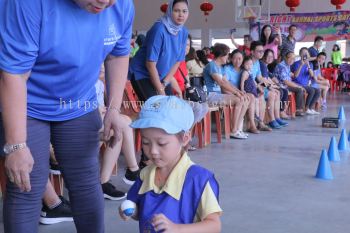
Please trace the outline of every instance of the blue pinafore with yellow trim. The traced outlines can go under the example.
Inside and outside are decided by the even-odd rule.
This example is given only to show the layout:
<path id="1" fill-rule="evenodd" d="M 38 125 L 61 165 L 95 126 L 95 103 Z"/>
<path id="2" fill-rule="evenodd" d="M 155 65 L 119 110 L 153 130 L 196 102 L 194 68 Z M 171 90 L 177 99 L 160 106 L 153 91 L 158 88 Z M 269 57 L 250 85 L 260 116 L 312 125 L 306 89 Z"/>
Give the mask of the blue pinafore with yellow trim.
<path id="1" fill-rule="evenodd" d="M 165 192 L 158 194 L 152 190 L 140 195 L 138 191 L 143 183 L 139 177 L 131 188 L 128 193 L 127 199 L 135 202 L 138 207 L 139 213 L 139 227 L 140 233 L 156 233 L 152 225 L 152 219 L 154 215 L 162 213 L 171 221 L 178 224 L 188 224 L 193 223 L 197 209 L 201 199 L 202 194 L 207 183 L 209 181 L 211 187 L 218 200 L 219 196 L 219 186 L 214 177 L 214 174 L 204 168 L 197 165 L 192 165 L 188 170 L 185 179 L 180 198 L 181 199 L 177 200 Z"/>

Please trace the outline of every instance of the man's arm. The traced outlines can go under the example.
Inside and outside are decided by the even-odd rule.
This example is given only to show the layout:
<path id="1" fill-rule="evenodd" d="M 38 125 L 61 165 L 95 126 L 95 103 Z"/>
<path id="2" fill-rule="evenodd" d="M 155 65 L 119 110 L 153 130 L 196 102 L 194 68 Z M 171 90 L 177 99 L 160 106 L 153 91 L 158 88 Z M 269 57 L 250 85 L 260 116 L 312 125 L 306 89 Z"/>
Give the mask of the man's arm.
<path id="1" fill-rule="evenodd" d="M 120 109 L 124 90 L 127 79 L 129 62 L 129 56 L 118 57 L 109 55 L 104 62 L 105 66 L 106 80 L 106 88 L 107 92 L 108 100 L 107 106 L 116 109 Z"/>
<path id="2" fill-rule="evenodd" d="M 30 72 L 23 74 L 11 74 L 1 70 L 0 77 L 0 100 L 2 111 L 2 117 L 5 134 L 5 141 L 9 144 L 25 143 L 27 139 L 27 87 L 26 83 L 28 79 Z M 32 170 L 34 162 L 31 154 L 28 148 L 18 150 L 8 155 L 5 162 L 6 171 L 11 182 L 15 182 L 18 187 L 23 191 L 30 191 L 31 189 L 29 175 Z"/>
<path id="3" fill-rule="evenodd" d="M 118 142 L 121 137 L 122 127 L 119 122 L 120 115 L 120 111 L 123 95 L 124 90 L 127 78 L 128 69 L 129 61 L 129 57 L 127 56 L 116 57 L 116 56 L 109 55 L 105 61 L 106 83 L 107 97 L 107 111 L 104 120 L 104 140 L 109 142 L 112 148 L 116 143 L 115 138 Z M 112 130 L 115 137 L 111 138 Z"/>
<path id="4" fill-rule="evenodd" d="M 233 34 L 231 34 L 231 40 L 232 44 L 237 48 L 235 49 L 238 49 L 240 45 L 235 41 L 235 36 L 234 38 Z"/>

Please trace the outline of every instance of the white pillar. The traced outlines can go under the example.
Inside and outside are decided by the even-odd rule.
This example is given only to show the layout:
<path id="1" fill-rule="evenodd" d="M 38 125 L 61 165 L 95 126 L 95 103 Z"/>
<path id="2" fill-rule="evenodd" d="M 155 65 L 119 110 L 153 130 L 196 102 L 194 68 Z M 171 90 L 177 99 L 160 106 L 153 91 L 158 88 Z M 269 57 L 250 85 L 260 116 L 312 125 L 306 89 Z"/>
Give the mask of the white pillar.
<path id="1" fill-rule="evenodd" d="M 326 66 L 328 62 L 331 61 L 331 57 L 333 46 L 336 42 L 334 41 L 328 41 L 326 42 L 325 51 L 327 55 L 326 64 Z"/>
<path id="2" fill-rule="evenodd" d="M 211 29 L 210 29 L 207 27 L 201 29 L 201 41 L 202 41 L 201 45 L 202 49 L 204 47 L 211 47 L 212 45 L 212 36 Z"/>

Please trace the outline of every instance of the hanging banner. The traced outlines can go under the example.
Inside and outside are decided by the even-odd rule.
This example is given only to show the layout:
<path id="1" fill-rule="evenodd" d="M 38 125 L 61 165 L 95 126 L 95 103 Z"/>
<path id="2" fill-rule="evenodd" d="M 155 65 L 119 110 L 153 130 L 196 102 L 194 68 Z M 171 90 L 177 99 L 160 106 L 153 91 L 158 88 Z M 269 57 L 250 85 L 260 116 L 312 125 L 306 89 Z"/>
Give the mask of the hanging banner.
<path id="1" fill-rule="evenodd" d="M 282 34 L 288 35 L 288 28 L 291 24 L 295 24 L 298 28 L 297 33 L 297 41 L 314 41 L 315 36 L 319 35 L 323 37 L 327 41 L 341 40 L 350 39 L 350 11 L 336 11 L 338 12 L 314 13 L 299 13 L 277 14 L 271 14 L 270 25 L 280 25 Z M 254 40 L 259 40 L 259 28 L 261 29 L 264 24 L 259 25 L 258 23 L 252 23 L 250 26 L 251 31 L 251 35 Z"/>

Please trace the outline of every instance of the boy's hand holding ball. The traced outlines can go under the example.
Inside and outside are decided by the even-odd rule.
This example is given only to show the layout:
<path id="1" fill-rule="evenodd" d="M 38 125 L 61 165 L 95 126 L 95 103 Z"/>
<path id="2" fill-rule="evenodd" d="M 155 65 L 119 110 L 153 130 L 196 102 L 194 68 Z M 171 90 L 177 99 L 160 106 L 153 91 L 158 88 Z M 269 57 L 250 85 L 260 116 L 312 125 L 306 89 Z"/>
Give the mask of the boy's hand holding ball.
<path id="1" fill-rule="evenodd" d="M 136 208 L 137 208 L 135 203 L 129 200 L 124 200 L 119 208 L 119 213 L 122 219 L 124 220 L 128 220 L 129 218 L 134 216 L 136 212 Z"/>

